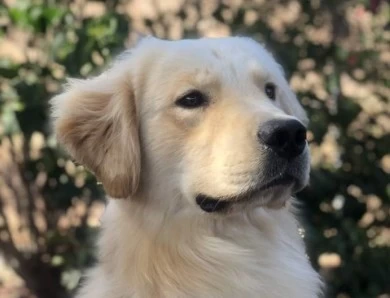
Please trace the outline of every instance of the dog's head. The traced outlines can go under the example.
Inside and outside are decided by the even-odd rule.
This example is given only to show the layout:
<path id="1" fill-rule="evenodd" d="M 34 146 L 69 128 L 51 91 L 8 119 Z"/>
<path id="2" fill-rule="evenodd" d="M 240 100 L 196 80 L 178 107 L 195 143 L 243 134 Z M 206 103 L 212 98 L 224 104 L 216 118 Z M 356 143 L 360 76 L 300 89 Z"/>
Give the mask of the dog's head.
<path id="1" fill-rule="evenodd" d="M 180 204 L 188 204 L 199 207 L 208 212 L 227 209 L 231 206 L 242 206 L 248 203 L 277 207 L 283 205 L 286 199 L 306 185 L 309 173 L 309 158 L 305 125 L 307 121 L 305 114 L 285 79 L 281 68 L 264 48 L 249 38 L 234 38 L 166 41 L 146 37 L 136 48 L 122 56 L 108 71 L 93 79 L 70 81 L 67 90 L 52 100 L 55 128 L 59 139 L 77 161 L 87 166 L 102 182 L 108 194 L 115 198 L 124 198 L 141 193 L 163 197 L 167 200 L 180 200 Z"/>

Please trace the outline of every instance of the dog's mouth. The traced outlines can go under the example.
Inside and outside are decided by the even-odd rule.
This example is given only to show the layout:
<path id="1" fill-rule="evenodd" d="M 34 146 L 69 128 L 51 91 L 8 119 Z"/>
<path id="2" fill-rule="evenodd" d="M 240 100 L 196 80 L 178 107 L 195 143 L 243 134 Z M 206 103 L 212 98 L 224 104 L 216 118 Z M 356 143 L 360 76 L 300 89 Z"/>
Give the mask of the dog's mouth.
<path id="1" fill-rule="evenodd" d="M 297 184 L 297 179 L 290 175 L 283 175 L 283 176 L 276 178 L 271 181 L 256 188 L 250 189 L 244 192 L 237 195 L 231 196 L 217 197 L 212 197 L 204 194 L 200 194 L 196 196 L 196 202 L 202 210 L 209 213 L 216 212 L 220 212 L 225 210 L 233 204 L 240 203 L 244 203 L 255 199 L 265 192 L 278 187 L 283 186 L 287 186 Z"/>

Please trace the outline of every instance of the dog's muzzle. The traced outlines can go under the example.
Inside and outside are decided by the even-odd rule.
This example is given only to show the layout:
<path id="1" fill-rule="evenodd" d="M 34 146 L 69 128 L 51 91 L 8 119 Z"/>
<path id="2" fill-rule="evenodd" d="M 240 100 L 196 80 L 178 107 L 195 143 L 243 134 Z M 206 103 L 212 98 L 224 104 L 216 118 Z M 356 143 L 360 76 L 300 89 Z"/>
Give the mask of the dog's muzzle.
<path id="1" fill-rule="evenodd" d="M 292 119 L 275 119 L 264 123 L 258 133 L 258 139 L 261 144 L 266 146 L 268 152 L 269 160 L 265 168 L 265 172 L 277 172 L 282 173 L 266 182 L 253 189 L 245 190 L 241 193 L 232 196 L 212 197 L 205 194 L 198 194 L 195 201 L 202 210 L 209 213 L 214 212 L 219 212 L 227 210 L 231 204 L 248 202 L 262 196 L 262 193 L 271 191 L 272 188 L 292 186 L 292 191 L 296 192 L 302 189 L 304 185 L 301 167 L 306 162 L 301 162 L 305 159 L 303 154 L 307 145 L 306 138 L 306 129 L 298 120 Z"/>

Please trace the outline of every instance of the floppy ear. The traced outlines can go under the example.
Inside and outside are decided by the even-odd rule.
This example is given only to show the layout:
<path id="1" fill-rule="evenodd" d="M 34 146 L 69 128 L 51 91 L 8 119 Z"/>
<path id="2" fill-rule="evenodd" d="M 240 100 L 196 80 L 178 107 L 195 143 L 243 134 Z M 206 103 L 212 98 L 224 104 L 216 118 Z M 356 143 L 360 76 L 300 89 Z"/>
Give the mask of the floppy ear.
<path id="1" fill-rule="evenodd" d="M 89 80 L 70 80 L 66 88 L 65 92 L 55 97 L 51 101 L 55 131 L 58 139 L 64 146 L 75 160 L 90 169 L 102 183 L 109 196 L 116 198 L 125 198 L 136 192 L 139 183 L 140 169 L 140 150 L 136 107 L 130 80 L 130 74 L 126 71 L 121 71 L 114 68 L 102 75 Z"/>

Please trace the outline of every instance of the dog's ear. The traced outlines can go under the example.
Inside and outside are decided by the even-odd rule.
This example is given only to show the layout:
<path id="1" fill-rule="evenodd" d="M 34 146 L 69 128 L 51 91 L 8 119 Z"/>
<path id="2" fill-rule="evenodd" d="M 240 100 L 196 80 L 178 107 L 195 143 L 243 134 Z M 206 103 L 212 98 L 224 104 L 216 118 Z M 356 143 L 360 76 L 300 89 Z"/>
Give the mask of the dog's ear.
<path id="1" fill-rule="evenodd" d="M 64 146 L 75 160 L 90 169 L 102 183 L 108 195 L 114 198 L 126 198 L 136 192 L 139 183 L 140 169 L 140 150 L 136 106 L 130 79 L 130 74 L 126 71 L 116 71 L 112 69 L 102 75 L 88 80 L 70 80 L 64 92 L 51 100 L 53 120 L 57 138 Z"/>

